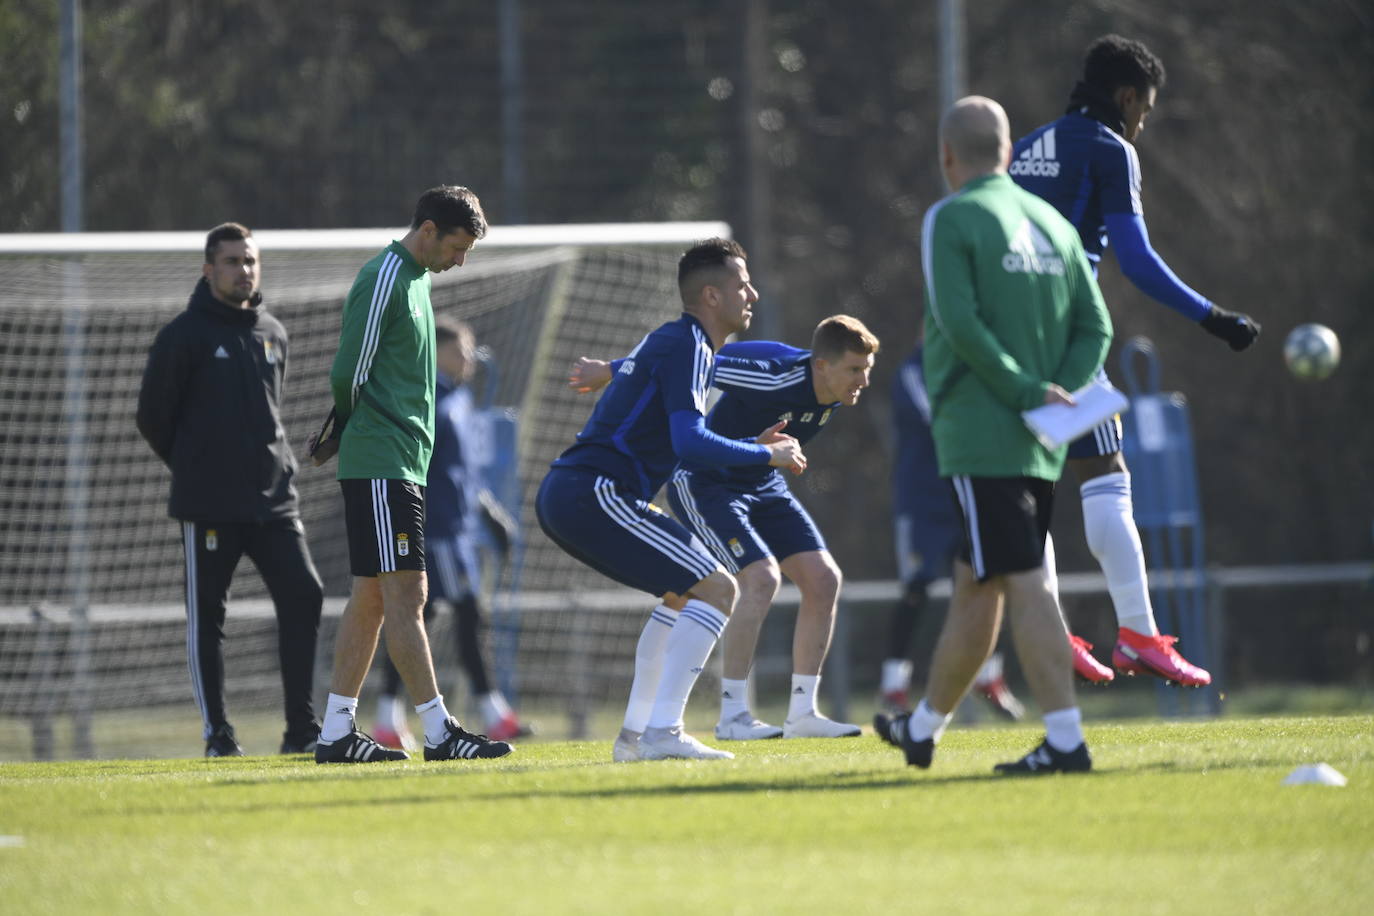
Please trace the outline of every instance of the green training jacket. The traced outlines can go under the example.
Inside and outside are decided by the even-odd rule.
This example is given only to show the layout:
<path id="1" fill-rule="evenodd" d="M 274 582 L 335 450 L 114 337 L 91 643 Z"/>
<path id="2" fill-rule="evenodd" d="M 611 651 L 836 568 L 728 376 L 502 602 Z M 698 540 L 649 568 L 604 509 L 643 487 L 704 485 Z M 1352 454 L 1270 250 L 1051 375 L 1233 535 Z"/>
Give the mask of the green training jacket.
<path id="1" fill-rule="evenodd" d="M 434 439 L 434 398 L 436 365 L 434 320 L 430 298 L 431 278 L 401 243 L 394 242 L 363 266 L 345 300 L 339 346 L 329 375 L 338 422 L 346 422 L 338 455 L 338 479 L 384 479 L 409 481 L 424 487 Z"/>
<path id="2" fill-rule="evenodd" d="M 929 209 L 923 222 L 922 259 L 926 290 L 924 371 L 932 407 L 932 428 L 941 476 L 1009 477 L 1024 476 L 1057 481 L 1068 449 L 1046 450 L 1025 427 L 1020 412 L 1043 404 L 1047 384 L 1053 382 L 1072 392 L 1089 382 L 1101 366 L 1111 340 L 1111 322 L 1075 229 L 1048 203 L 1018 187 L 1005 173 L 979 176 Z"/>

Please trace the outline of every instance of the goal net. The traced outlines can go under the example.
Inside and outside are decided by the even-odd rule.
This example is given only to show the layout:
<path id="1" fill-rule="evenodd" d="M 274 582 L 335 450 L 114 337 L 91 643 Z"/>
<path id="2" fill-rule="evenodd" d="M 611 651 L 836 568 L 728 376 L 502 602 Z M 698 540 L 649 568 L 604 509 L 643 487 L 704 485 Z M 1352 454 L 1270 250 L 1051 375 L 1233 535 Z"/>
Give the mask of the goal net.
<path id="1" fill-rule="evenodd" d="M 178 706 L 193 709 L 187 662 L 180 527 L 166 515 L 169 474 L 135 430 L 134 415 L 147 350 L 158 329 L 183 309 L 201 270 L 204 235 L 198 232 L 0 236 L 0 719 L 42 721 L 55 715 Z M 613 585 L 563 554 L 541 534 L 533 510 L 533 495 L 550 461 L 575 438 L 594 402 L 567 389 L 567 369 L 579 355 L 616 356 L 627 352 L 648 330 L 678 313 L 676 259 L 694 240 L 730 232 L 718 223 L 493 228 L 465 266 L 433 277 L 434 311 L 471 323 L 485 359 L 473 386 L 492 430 L 487 455 L 493 487 L 520 522 L 521 542 L 506 560 L 490 555 L 485 579 L 498 679 L 525 702 L 566 707 L 576 717 L 627 690 L 635 641 L 652 599 Z M 336 347 L 342 301 L 360 265 L 401 233 L 384 230 L 257 231 L 265 306 L 286 325 L 291 345 L 282 420 L 293 443 L 302 444 L 329 406 L 328 373 Z M 278 711 L 281 699 L 274 616 L 258 573 L 245 556 L 234 579 L 226 628 L 226 691 L 231 717 L 244 710 Z M 304 525 L 328 595 L 316 666 L 317 696 L 325 693 L 337 617 L 349 587 L 346 540 L 334 465 L 315 470 L 304 464 L 296 479 Z M 439 614 L 430 631 L 442 691 L 463 693 L 448 613 Z M 24 755 L 14 729 L 0 729 L 0 759 Z M 183 752 L 199 750 L 193 733 Z"/>

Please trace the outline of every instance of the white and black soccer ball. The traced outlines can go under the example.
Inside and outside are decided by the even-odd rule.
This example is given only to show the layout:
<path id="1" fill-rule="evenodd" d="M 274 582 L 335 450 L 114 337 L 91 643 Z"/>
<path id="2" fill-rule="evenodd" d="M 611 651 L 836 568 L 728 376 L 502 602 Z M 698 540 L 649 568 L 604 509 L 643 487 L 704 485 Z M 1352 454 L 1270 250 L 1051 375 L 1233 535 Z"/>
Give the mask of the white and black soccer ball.
<path id="1" fill-rule="evenodd" d="M 1309 323 L 1297 326 L 1288 334 L 1284 346 L 1284 359 L 1290 372 L 1301 380 L 1314 381 L 1328 378 L 1338 367 L 1340 359 L 1340 341 L 1331 329 L 1321 324 Z"/>

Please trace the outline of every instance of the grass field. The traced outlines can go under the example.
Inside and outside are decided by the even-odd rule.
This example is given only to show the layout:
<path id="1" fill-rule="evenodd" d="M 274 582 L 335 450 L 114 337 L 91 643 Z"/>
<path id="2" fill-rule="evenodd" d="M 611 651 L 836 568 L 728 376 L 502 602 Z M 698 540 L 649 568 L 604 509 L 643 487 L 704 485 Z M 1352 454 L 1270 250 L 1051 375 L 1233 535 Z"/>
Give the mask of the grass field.
<path id="1" fill-rule="evenodd" d="M 0 908 L 15 913 L 456 913 L 895 913 L 1365 913 L 1374 894 L 1374 716 L 1252 719 L 1097 726 L 1088 730 L 1098 769 L 1088 776 L 1011 780 L 989 776 L 990 765 L 1029 750 L 1040 734 L 1033 728 L 951 730 L 928 773 L 912 770 L 875 738 L 735 744 L 736 761 L 609 764 L 609 742 L 534 742 L 500 762 L 320 767 L 303 757 L 4 764 L 0 781 Z M 1280 785 L 1295 765 L 1325 760 L 1350 778 L 1347 788 Z"/>

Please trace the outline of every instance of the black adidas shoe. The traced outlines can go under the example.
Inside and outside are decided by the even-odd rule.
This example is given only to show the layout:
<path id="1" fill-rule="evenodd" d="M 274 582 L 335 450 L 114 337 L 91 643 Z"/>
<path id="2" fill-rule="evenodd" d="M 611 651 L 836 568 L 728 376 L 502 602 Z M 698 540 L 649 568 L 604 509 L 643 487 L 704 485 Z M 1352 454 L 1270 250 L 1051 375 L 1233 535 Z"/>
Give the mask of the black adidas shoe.
<path id="1" fill-rule="evenodd" d="M 283 734 L 283 739 L 279 750 L 280 754 L 300 754 L 311 753 L 316 750 L 318 741 L 318 729 L 312 732 L 298 735 L 287 732 Z"/>
<path id="2" fill-rule="evenodd" d="M 397 761 L 410 758 L 404 751 L 387 748 L 356 728 L 342 739 L 327 743 L 319 740 L 315 746 L 315 759 L 318 764 L 333 763 L 367 763 Z"/>
<path id="3" fill-rule="evenodd" d="M 930 738 L 920 741 L 911 740 L 908 730 L 910 714 L 892 717 L 879 713 L 874 716 L 874 729 L 882 740 L 903 750 L 907 764 L 924 769 L 929 768 L 933 760 L 934 740 Z"/>
<path id="4" fill-rule="evenodd" d="M 228 757 L 240 757 L 245 756 L 244 752 L 237 743 L 235 734 L 232 726 L 226 724 L 215 729 L 206 741 L 205 757 L 209 758 Z"/>
<path id="5" fill-rule="evenodd" d="M 431 747 L 427 743 L 424 749 L 424 760 L 430 761 L 456 759 L 497 758 L 510 754 L 513 749 L 511 745 L 503 741 L 495 741 L 484 735 L 470 733 L 462 729 L 456 717 L 451 717 L 447 720 L 448 737 L 436 747 Z"/>
<path id="6" fill-rule="evenodd" d="M 1045 739 L 1036 749 L 1017 761 L 999 764 L 994 767 L 994 772 L 1001 775 L 1036 775 L 1056 773 L 1089 772 L 1092 768 L 1092 761 L 1086 743 L 1082 743 L 1071 752 L 1062 752 L 1055 749 Z"/>

